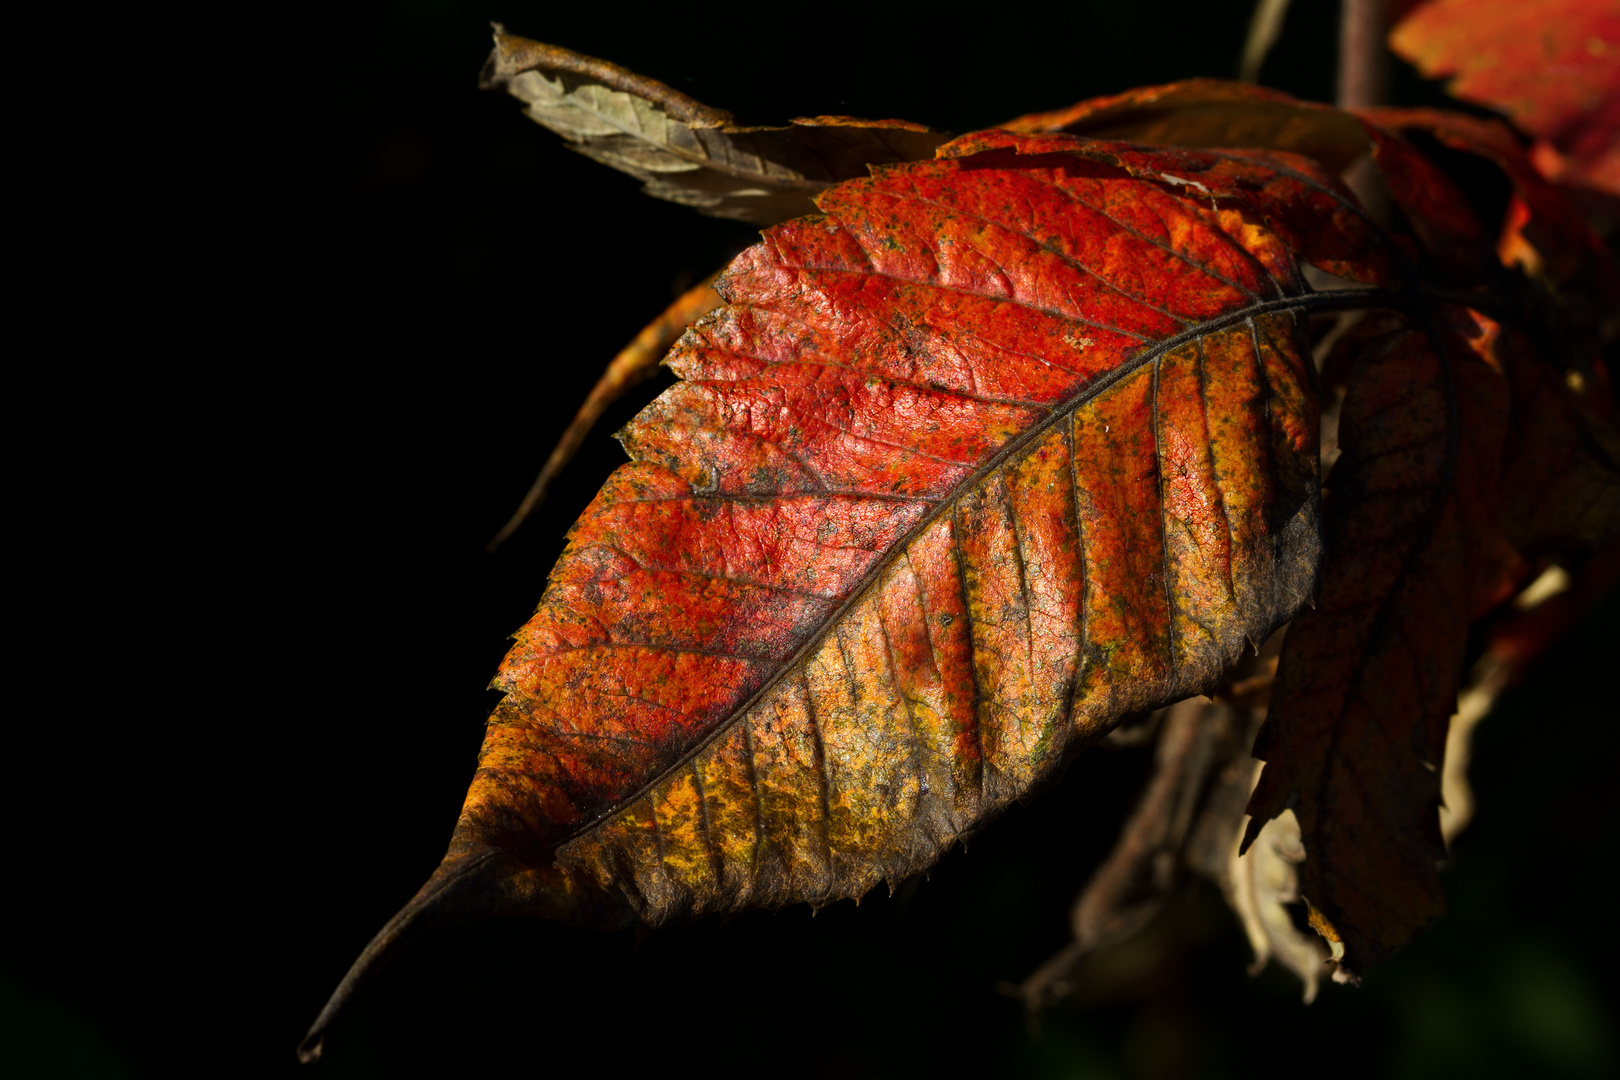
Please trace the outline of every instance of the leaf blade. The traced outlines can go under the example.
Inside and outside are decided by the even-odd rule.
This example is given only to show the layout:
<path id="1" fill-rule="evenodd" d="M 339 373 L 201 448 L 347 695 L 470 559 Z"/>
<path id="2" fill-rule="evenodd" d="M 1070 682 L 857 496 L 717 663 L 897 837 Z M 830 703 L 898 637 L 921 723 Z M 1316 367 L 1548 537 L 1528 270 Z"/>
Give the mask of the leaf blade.
<path id="1" fill-rule="evenodd" d="M 707 215 L 767 225 L 814 212 L 813 195 L 837 182 L 865 175 L 867 165 L 925 158 L 952 136 L 915 123 L 893 120 L 872 121 L 836 116 L 797 119 L 787 127 L 747 127 L 736 124 L 730 113 L 706 106 L 662 83 L 603 60 L 509 34 L 496 23 L 495 46 L 479 79 L 482 88 L 502 90 L 523 102 L 530 118 L 562 136 L 572 149 L 642 181 L 646 194 L 692 207 Z"/>
<path id="2" fill-rule="evenodd" d="M 1318 604 L 1298 617 L 1285 638 L 1271 710 L 1253 752 L 1267 762 L 1251 802 L 1246 848 L 1266 822 L 1290 808 L 1298 816 L 1307 854 L 1300 892 L 1344 941 L 1346 968 L 1357 973 L 1389 955 L 1444 913 L 1437 863 L 1445 855 L 1439 829 L 1439 774 L 1448 719 L 1455 707 L 1466 635 L 1478 582 L 1489 571 L 1486 538 L 1495 536 L 1501 450 L 1506 424 L 1506 386 L 1491 357 L 1495 325 L 1463 309 L 1447 308 L 1433 330 L 1399 330 L 1370 348 L 1342 408 L 1340 438 L 1344 451 L 1329 482 L 1325 568 Z"/>
<path id="3" fill-rule="evenodd" d="M 1010 163 L 990 158 L 919 163 L 844 185 L 822 199 L 825 218 L 784 223 L 736 262 L 719 284 L 729 306 L 696 324 L 670 358 L 682 380 L 622 433 L 633 458 L 577 525 L 540 615 L 521 634 L 499 680 L 509 704 L 576 717 L 614 696 L 623 715 L 597 721 L 592 736 L 645 737 L 623 755 L 618 779 L 592 766 L 545 790 L 585 793 L 563 823 L 528 840 L 535 851 L 554 845 L 560 866 L 601 890 L 621 889 L 640 919 L 655 923 L 739 904 L 819 902 L 917 871 L 1009 799 L 1023 796 L 1119 716 L 1211 683 L 1249 637 L 1259 640 L 1308 596 L 1314 561 L 1314 405 L 1291 315 L 1299 285 L 1253 253 L 1274 241 L 1194 199 L 1073 155 Z M 606 585 L 627 576 L 671 573 L 775 590 L 769 605 L 731 591 L 676 661 L 636 654 L 610 687 L 546 652 L 550 642 L 648 624 L 648 610 L 689 610 L 715 593 L 634 591 L 623 604 Z M 486 762 L 514 785 L 539 767 L 535 753 L 501 750 L 502 740 L 536 737 L 517 721 L 492 727 Z M 1113 269 L 1164 256 L 1166 242 L 1200 256 L 1174 261 L 1183 286 L 1155 291 Z M 727 850 L 694 807 L 712 793 L 755 843 Z M 728 688 L 692 698 L 679 723 L 661 721 L 655 686 Z M 1087 207 L 1160 213 L 1178 225 L 1160 237 Z M 1093 245 L 1058 218 L 1107 228 L 1123 248 Z M 565 626 L 556 610 L 590 596 L 591 617 Z M 750 774 L 754 811 L 735 780 Z M 1042 161 L 1053 174 L 1029 183 Z"/>

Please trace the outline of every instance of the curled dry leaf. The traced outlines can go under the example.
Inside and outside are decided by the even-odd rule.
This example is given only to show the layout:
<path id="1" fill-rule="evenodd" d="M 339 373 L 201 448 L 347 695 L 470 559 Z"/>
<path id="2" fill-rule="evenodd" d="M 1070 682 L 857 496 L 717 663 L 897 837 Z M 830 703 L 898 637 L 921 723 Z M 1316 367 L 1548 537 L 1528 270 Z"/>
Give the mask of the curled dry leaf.
<path id="1" fill-rule="evenodd" d="M 1262 767 L 1251 755 L 1254 737 L 1264 716 L 1283 630 L 1228 674 L 1216 703 L 1193 698 L 1161 712 L 1159 723 L 1139 726 L 1159 733 L 1153 772 L 1113 851 L 1089 879 L 1073 910 L 1074 940 L 1022 983 L 1017 994 L 1031 1010 L 1047 1006 L 1086 986 L 1092 995 L 1103 973 L 1089 962 L 1094 954 L 1140 933 L 1165 908 L 1190 871 L 1217 885 L 1250 941 L 1255 957 L 1249 973 L 1258 974 L 1273 958 L 1302 979 L 1304 1001 L 1313 1001 L 1330 952 L 1316 934 L 1299 931 L 1288 908 L 1300 902 L 1297 867 L 1306 858 L 1297 820 L 1289 809 L 1263 826 L 1247 853 L 1239 850 L 1249 819 L 1245 811 Z M 1249 701 L 1245 706 L 1220 703 L 1235 694 Z"/>
<path id="2" fill-rule="evenodd" d="M 1236 812 L 1226 820 L 1219 841 L 1222 857 L 1235 846 L 1252 768 L 1247 760 L 1253 731 L 1247 729 L 1247 714 L 1196 697 L 1170 707 L 1159 721 L 1153 773 L 1112 852 L 1091 876 L 1072 911 L 1073 941 L 1023 982 L 1017 992 L 1029 1009 L 1038 1009 L 1066 996 L 1074 986 L 1077 971 L 1094 952 L 1139 932 L 1162 908 L 1182 881 L 1188 844 L 1196 823 L 1206 829 L 1211 777 L 1218 777 L 1228 759 L 1244 758 L 1244 786 L 1229 808 Z"/>
<path id="3" fill-rule="evenodd" d="M 662 83 L 603 60 L 508 34 L 497 24 L 495 46 L 479 80 L 484 88 L 503 90 L 525 103 L 528 116 L 563 137 L 576 151 L 642 181 L 647 194 L 698 209 L 707 215 L 767 225 L 814 212 L 813 196 L 837 182 L 866 175 L 868 165 L 927 159 L 951 134 L 897 120 L 869 121 L 835 115 L 796 120 L 788 127 L 738 126 L 729 112 L 708 107 Z"/>
<path id="4" fill-rule="evenodd" d="M 1239 850 L 1244 828 L 1233 829 L 1223 884 L 1224 895 L 1243 926 L 1255 958 L 1249 972 L 1256 975 L 1273 959 L 1300 978 L 1303 985 L 1302 999 L 1307 1003 L 1314 1001 L 1330 952 L 1318 935 L 1302 933 L 1295 925 L 1288 907 L 1299 902 L 1298 871 L 1306 856 L 1299 823 L 1292 810 L 1284 810 L 1280 815 L 1262 824 L 1247 852 Z"/>

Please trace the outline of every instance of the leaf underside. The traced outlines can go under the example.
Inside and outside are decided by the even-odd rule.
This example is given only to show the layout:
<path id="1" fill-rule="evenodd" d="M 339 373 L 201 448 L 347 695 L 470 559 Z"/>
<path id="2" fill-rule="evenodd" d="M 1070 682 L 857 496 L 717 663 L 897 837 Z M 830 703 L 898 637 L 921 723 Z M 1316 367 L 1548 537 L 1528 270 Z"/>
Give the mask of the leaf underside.
<path id="1" fill-rule="evenodd" d="M 905 121 L 872 121 L 833 116 L 800 119 L 785 127 L 746 127 L 735 124 L 730 114 L 698 103 L 665 85 L 605 61 L 508 34 L 497 25 L 494 48 L 480 80 L 484 88 L 501 89 L 525 103 L 527 116 L 563 137 L 573 150 L 642 181 L 647 194 L 691 207 L 706 215 L 768 225 L 815 211 L 813 195 L 839 181 L 866 176 L 868 165 L 929 158 L 952 135 Z"/>

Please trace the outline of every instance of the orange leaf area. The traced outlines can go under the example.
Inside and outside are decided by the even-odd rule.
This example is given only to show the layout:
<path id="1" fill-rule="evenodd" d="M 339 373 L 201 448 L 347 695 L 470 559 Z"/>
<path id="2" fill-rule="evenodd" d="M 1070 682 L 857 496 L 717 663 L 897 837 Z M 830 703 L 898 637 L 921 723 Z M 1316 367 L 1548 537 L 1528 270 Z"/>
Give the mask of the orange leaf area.
<path id="1" fill-rule="evenodd" d="M 1505 111 L 1518 127 L 1542 141 L 1537 157 L 1550 179 L 1620 194 L 1620 6 L 1609 0 L 1540 0 L 1535 4 L 1514 0 L 1429 0 L 1400 23 L 1391 34 L 1390 45 L 1431 77 L 1450 76 L 1450 91 L 1460 98 Z"/>
<path id="2" fill-rule="evenodd" d="M 1313 199 L 1344 212 L 1339 191 L 1307 163 L 993 133 L 944 148 L 939 161 L 885 167 L 819 196 L 822 215 L 774 226 L 716 282 L 726 306 L 695 323 L 667 359 L 681 379 L 620 433 L 630 456 L 575 526 L 536 616 L 522 629 L 495 682 L 507 695 L 493 716 L 453 851 L 501 851 L 513 906 L 591 924 L 658 923 L 708 912 L 855 896 L 923 869 L 1010 801 L 1029 793 L 1121 717 L 1209 689 L 1243 648 L 1291 616 L 1309 595 L 1317 558 L 1316 413 L 1295 312 L 1310 303 L 1277 231 L 1304 230 Z M 1388 276 L 1389 252 L 1368 233 L 1363 251 L 1340 238 L 1332 254 L 1365 278 Z"/>
<path id="3" fill-rule="evenodd" d="M 1444 912 L 1437 862 L 1445 854 L 1438 822 L 1439 776 L 1448 719 L 1454 710 L 1473 598 L 1493 568 L 1489 539 L 1497 535 L 1498 479 L 1507 414 L 1507 386 L 1492 354 L 1500 330 L 1486 319 L 1460 308 L 1444 308 L 1433 333 L 1400 329 L 1364 353 L 1342 409 L 1339 435 L 1345 451 L 1327 482 L 1326 553 L 1319 601 L 1294 621 L 1285 640 L 1270 714 L 1253 751 L 1267 763 L 1250 806 L 1249 843 L 1265 821 L 1291 807 L 1299 819 L 1307 853 L 1299 891 L 1342 935 L 1346 967 L 1357 972 L 1387 956 Z"/>

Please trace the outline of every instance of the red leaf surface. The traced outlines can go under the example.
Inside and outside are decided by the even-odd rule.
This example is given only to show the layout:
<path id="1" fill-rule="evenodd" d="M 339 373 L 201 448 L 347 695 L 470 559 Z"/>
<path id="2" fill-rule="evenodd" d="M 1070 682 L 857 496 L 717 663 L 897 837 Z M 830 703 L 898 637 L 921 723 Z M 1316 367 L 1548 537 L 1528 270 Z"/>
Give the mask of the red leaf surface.
<path id="1" fill-rule="evenodd" d="M 1463 308 L 1442 308 L 1431 332 L 1401 329 L 1364 352 L 1339 419 L 1342 456 L 1327 483 L 1325 560 L 1319 600 L 1293 622 L 1285 640 L 1270 712 L 1254 750 L 1267 763 L 1252 800 L 1246 846 L 1266 821 L 1291 807 L 1298 816 L 1307 852 L 1299 889 L 1326 930 L 1336 928 L 1348 970 L 1359 971 L 1384 958 L 1445 911 L 1436 862 L 1445 855 L 1438 820 L 1439 777 L 1448 720 L 1455 708 L 1467 628 L 1481 584 L 1493 573 L 1500 465 L 1507 414 L 1507 388 L 1493 356 L 1498 327 Z"/>
<path id="2" fill-rule="evenodd" d="M 1520 129 L 1541 140 L 1539 156 L 1550 179 L 1620 195 L 1620 4 L 1605 0 L 1430 0 L 1401 22 L 1391 34 L 1390 45 L 1431 77 L 1452 76 L 1450 91 L 1458 97 L 1505 111 Z"/>
<path id="3" fill-rule="evenodd" d="M 727 305 L 696 322 L 667 359 L 681 379 L 620 433 L 633 462 L 618 469 L 573 529 L 537 613 L 520 632 L 495 681 L 503 690 L 446 863 L 360 960 L 311 1035 L 405 931 L 464 905 L 604 927 L 854 896 L 922 870 L 1014 799 L 1029 795 L 1123 716 L 1209 690 L 1247 644 L 1258 644 L 1311 596 L 1317 560 L 1318 421 L 1300 313 L 1389 299 L 1387 292 L 1309 294 L 1289 245 L 1353 278 L 1399 286 L 1396 257 L 1331 179 L 1303 157 L 1174 150 L 993 131 L 942 147 L 939 160 L 885 167 L 819 195 L 820 215 L 774 226 L 715 283 Z"/>

